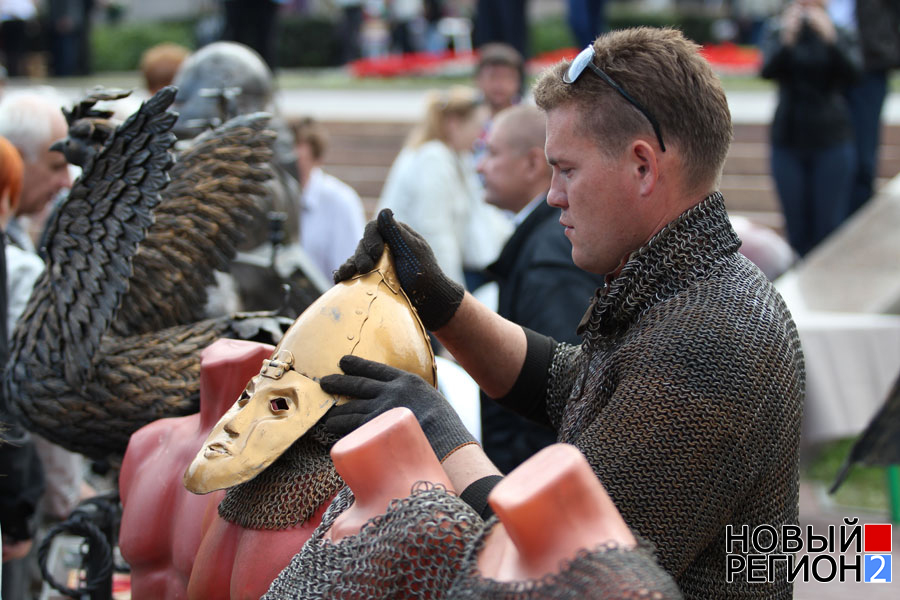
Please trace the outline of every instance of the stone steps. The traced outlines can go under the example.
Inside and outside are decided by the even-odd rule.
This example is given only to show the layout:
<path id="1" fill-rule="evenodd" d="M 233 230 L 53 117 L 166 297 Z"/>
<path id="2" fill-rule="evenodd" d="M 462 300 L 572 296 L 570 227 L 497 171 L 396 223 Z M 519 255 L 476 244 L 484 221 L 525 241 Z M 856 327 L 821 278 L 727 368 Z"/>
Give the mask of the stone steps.
<path id="1" fill-rule="evenodd" d="M 329 148 L 324 161 L 325 169 L 354 187 L 363 199 L 367 214 L 371 216 L 392 162 L 400 150 L 413 125 L 408 122 L 367 122 L 343 120 L 330 120 L 322 122 L 330 135 Z M 783 220 L 769 170 L 768 125 L 739 123 L 734 126 L 735 136 L 725 167 L 720 188 L 725 196 L 729 210 L 779 230 L 783 230 Z M 877 185 L 881 186 L 900 171 L 900 125 L 884 126 Z"/>

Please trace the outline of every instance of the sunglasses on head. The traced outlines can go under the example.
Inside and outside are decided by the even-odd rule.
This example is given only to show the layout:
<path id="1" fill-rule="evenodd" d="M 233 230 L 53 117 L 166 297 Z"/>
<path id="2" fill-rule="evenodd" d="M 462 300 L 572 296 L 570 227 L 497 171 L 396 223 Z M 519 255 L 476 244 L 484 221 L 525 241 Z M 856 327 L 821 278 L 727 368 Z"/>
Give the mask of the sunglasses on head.
<path id="1" fill-rule="evenodd" d="M 584 72 L 586 68 L 590 68 L 593 72 L 614 89 L 628 102 L 647 118 L 653 129 L 662 151 L 665 152 L 665 146 L 663 141 L 659 124 L 649 111 L 630 95 L 606 73 L 593 63 L 593 59 L 595 55 L 593 45 L 589 45 L 573 59 L 563 77 L 563 82 L 567 84 L 574 84 Z"/>

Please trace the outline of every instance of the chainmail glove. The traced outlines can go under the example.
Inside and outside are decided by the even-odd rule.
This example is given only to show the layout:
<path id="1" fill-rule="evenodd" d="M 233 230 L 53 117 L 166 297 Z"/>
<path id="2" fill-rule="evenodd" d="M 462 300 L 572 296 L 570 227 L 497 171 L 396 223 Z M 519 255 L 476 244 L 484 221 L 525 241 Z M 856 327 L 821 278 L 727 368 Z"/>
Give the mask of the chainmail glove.
<path id="1" fill-rule="evenodd" d="M 326 429 L 332 433 L 343 436 L 388 410 L 401 406 L 410 409 L 416 417 L 438 458 L 442 461 L 454 451 L 464 445 L 477 443 L 461 421 L 455 410 L 439 392 L 419 376 L 387 365 L 351 355 L 345 355 L 338 364 L 345 374 L 335 374 L 322 377 L 320 381 L 321 388 L 328 394 L 347 396 L 353 399 L 342 405 L 332 407 L 323 419 Z"/>
<path id="2" fill-rule="evenodd" d="M 439 329 L 449 321 L 462 301 L 464 294 L 464 288 L 446 276 L 440 268 L 430 247 L 420 235 L 407 225 L 396 221 L 390 209 L 383 209 L 378 215 L 377 220 L 369 222 L 353 256 L 334 272 L 335 283 L 348 279 L 354 275 L 371 271 L 380 257 L 386 242 L 390 248 L 399 281 L 426 328 L 431 331 Z"/>

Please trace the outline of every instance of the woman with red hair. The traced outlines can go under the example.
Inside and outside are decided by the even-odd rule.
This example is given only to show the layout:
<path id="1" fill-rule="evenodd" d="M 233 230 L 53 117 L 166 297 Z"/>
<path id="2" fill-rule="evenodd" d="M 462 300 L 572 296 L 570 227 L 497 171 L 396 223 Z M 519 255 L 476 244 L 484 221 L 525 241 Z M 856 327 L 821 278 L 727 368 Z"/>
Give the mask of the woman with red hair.
<path id="1" fill-rule="evenodd" d="M 13 214 L 21 192 L 24 168 L 22 159 L 15 147 L 5 138 L 0 135 L 0 226 L 5 230 L 7 223 Z"/>
<path id="2" fill-rule="evenodd" d="M 44 269 L 43 261 L 35 254 L 8 243 L 5 250 L 6 270 L 7 309 L 5 313 L 7 324 L 7 335 L 11 335 L 19 317 L 24 310 L 34 285 Z M 23 160 L 18 151 L 10 141 L 0 136 L 0 226 L 5 230 L 9 221 L 15 214 L 20 198 L 23 182 Z"/>

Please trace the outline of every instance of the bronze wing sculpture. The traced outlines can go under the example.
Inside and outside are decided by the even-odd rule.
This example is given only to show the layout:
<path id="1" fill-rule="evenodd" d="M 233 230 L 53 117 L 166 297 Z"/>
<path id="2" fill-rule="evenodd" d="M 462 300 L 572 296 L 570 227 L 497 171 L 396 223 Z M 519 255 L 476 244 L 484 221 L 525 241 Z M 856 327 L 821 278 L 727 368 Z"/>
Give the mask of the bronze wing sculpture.
<path id="1" fill-rule="evenodd" d="M 198 408 L 200 351 L 219 337 L 235 337 L 275 343 L 289 322 L 259 312 L 204 320 L 206 289 L 216 269 L 226 269 L 241 238 L 241 223 L 266 191 L 273 134 L 265 128 L 269 118 L 261 113 L 239 117 L 202 136 L 174 162 L 170 149 L 176 140 L 170 131 L 178 115 L 168 110 L 176 88 L 162 89 L 100 143 L 81 150 L 83 173 L 51 218 L 42 244 L 46 267 L 15 330 L 4 383 L 13 410 L 26 427 L 57 444 L 96 459 L 124 454 L 131 432 L 156 419 L 193 413 Z"/>
<path id="2" fill-rule="evenodd" d="M 869 423 L 866 428 L 854 444 L 844 462 L 830 490 L 831 494 L 836 492 L 849 474 L 851 467 L 857 463 L 870 466 L 887 466 L 900 464 L 900 373 L 897 378 L 883 405 Z"/>

